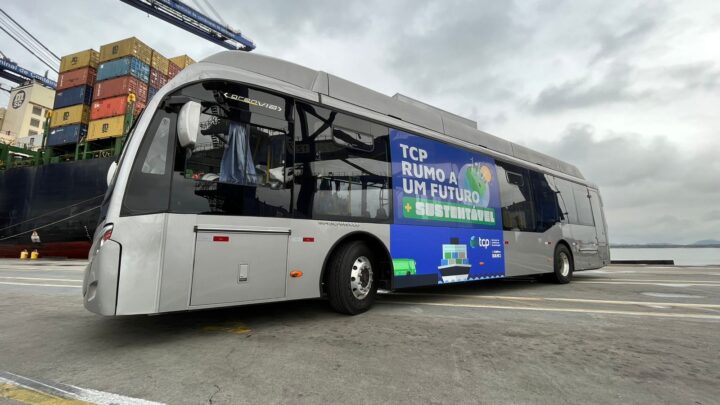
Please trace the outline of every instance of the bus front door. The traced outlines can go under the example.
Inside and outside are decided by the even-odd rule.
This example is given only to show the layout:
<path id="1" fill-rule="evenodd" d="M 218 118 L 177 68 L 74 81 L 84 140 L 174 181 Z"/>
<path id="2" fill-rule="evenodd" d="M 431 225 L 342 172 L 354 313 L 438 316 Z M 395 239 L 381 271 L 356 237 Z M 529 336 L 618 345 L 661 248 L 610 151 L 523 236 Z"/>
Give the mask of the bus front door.
<path id="1" fill-rule="evenodd" d="M 595 223 L 595 228 L 597 240 L 599 257 L 603 264 L 609 264 L 610 257 L 609 256 L 609 250 L 606 223 L 602 209 L 602 203 L 597 190 L 589 189 L 591 206 L 592 206 L 592 211 Z"/>

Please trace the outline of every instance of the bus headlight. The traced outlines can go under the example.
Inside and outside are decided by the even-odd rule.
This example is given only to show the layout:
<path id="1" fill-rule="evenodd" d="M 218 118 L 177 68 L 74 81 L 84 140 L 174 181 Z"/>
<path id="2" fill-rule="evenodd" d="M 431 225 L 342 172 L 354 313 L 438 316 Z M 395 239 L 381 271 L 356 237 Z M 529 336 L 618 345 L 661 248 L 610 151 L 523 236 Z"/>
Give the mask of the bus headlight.
<path id="1" fill-rule="evenodd" d="M 112 236 L 113 228 L 113 224 L 108 224 L 103 228 L 102 235 L 99 241 L 98 246 L 95 252 L 96 254 L 100 250 L 107 240 L 109 240 Z"/>

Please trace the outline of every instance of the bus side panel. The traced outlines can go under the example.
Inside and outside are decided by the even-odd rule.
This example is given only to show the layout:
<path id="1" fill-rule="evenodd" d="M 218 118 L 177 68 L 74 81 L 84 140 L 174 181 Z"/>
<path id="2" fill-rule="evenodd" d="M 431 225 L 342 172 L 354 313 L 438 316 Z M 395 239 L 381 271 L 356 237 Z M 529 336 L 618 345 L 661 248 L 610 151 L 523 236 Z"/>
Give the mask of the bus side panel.
<path id="1" fill-rule="evenodd" d="M 286 277 L 286 299 L 300 299 L 319 297 L 323 265 L 335 244 L 350 233 L 363 232 L 377 237 L 387 248 L 390 244 L 390 226 L 386 224 L 358 223 L 331 221 L 324 221 L 300 219 L 293 219 L 291 223 L 291 234 L 288 246 L 288 271 L 302 271 L 302 277 Z"/>
<path id="2" fill-rule="evenodd" d="M 196 215 L 178 214 L 169 214 L 168 217 L 165 256 L 160 294 L 159 312 L 187 310 L 189 306 L 194 258 L 194 248 L 195 238 L 194 227 L 197 220 Z"/>
<path id="3" fill-rule="evenodd" d="M 149 314 L 158 312 L 159 285 L 163 254 L 165 222 L 167 214 L 152 214 L 127 217 L 120 217 L 115 224 L 112 238 L 123 246 L 118 286 L 117 315 Z"/>
<path id="4" fill-rule="evenodd" d="M 561 224 L 557 224 L 542 233 L 537 233 L 513 231 L 504 231 L 505 245 L 505 270 L 506 276 L 517 276 L 533 274 L 549 273 L 553 271 L 553 260 L 554 250 L 559 240 L 564 239 L 563 232 L 563 228 Z"/>
<path id="5" fill-rule="evenodd" d="M 504 248 L 499 187 L 495 162 L 493 158 L 477 152 L 392 129 L 390 135 L 393 184 L 394 224 L 390 226 L 391 252 L 394 270 L 392 288 L 400 288 L 505 277 Z"/>

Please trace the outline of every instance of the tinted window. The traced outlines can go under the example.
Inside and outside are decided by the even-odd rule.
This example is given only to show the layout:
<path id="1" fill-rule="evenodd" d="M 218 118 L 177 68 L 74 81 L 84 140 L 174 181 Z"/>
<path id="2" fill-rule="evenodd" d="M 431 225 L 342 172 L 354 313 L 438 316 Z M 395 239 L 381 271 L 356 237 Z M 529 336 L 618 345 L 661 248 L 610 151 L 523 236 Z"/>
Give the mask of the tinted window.
<path id="1" fill-rule="evenodd" d="M 561 219 L 568 223 L 578 224 L 577 213 L 573 192 L 572 183 L 563 179 L 558 178 L 554 178 L 554 182 L 556 187 L 559 192 L 561 213 Z"/>
<path id="2" fill-rule="evenodd" d="M 594 226 L 594 224 L 588 191 L 586 187 L 578 184 L 573 183 L 573 192 L 575 199 L 576 206 L 578 215 L 578 224 L 583 225 Z"/>
<path id="3" fill-rule="evenodd" d="M 290 212 L 290 187 L 293 175 L 287 171 L 287 162 L 292 162 L 292 146 L 287 121 L 283 120 L 285 110 L 292 106 L 289 102 L 277 96 L 257 90 L 226 83 L 211 82 L 187 88 L 184 92 L 201 98 L 200 132 L 194 146 L 190 148 L 177 147 L 174 169 L 171 212 L 223 215 L 272 216 L 288 216 Z"/>
<path id="4" fill-rule="evenodd" d="M 558 195 L 550 183 L 551 180 L 549 176 L 535 171 L 530 171 L 530 177 L 532 185 L 535 217 L 535 231 L 539 232 L 543 232 L 550 228 L 560 221 L 560 210 L 558 204 Z"/>
<path id="5" fill-rule="evenodd" d="M 306 218 L 376 222 L 388 222 L 391 217 L 391 191 L 388 146 L 389 128 L 371 122 L 318 107 L 299 104 L 295 135 L 295 210 L 297 217 Z"/>
<path id="6" fill-rule="evenodd" d="M 146 134 L 143 139 L 134 162 L 126 190 L 120 215 L 136 215 L 162 212 L 166 211 L 168 207 L 170 183 L 170 161 L 168 157 L 172 152 L 173 143 L 169 139 L 174 138 L 176 113 L 158 110 L 151 123 Z"/>
<path id="7" fill-rule="evenodd" d="M 508 163 L 497 161 L 497 174 L 500 187 L 503 227 L 505 230 L 526 231 L 535 231 L 535 226 L 533 203 L 531 197 L 531 183 L 528 170 Z"/>

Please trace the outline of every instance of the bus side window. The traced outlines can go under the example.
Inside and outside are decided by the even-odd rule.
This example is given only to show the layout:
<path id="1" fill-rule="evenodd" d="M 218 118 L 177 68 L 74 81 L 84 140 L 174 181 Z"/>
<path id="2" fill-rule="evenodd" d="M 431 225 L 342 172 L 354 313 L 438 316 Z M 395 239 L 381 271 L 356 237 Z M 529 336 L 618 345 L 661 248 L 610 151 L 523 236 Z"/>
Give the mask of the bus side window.
<path id="1" fill-rule="evenodd" d="M 121 216 L 138 215 L 163 212 L 168 210 L 168 197 L 170 193 L 170 162 L 175 141 L 169 142 L 174 138 L 176 114 L 158 110 L 143 137 L 132 167 L 132 171 L 127 184 L 121 210 Z"/>
<path id="2" fill-rule="evenodd" d="M 560 201 L 560 207 L 562 211 L 562 217 L 567 223 L 576 224 L 578 223 L 578 217 L 572 183 L 566 180 L 560 178 L 554 177 L 554 183 L 559 193 Z"/>
<path id="3" fill-rule="evenodd" d="M 389 129 L 381 125 L 323 108 L 298 103 L 295 136 L 295 216 L 302 218 L 327 219 L 345 221 L 376 222 L 388 222 L 391 217 L 391 194 L 389 154 Z"/>
<path id="4" fill-rule="evenodd" d="M 535 231 L 540 232 L 546 231 L 560 221 L 558 201 L 558 195 L 548 180 L 549 176 L 535 171 L 530 170 L 530 175 L 533 191 L 533 200 L 536 217 Z"/>
<path id="5" fill-rule="evenodd" d="M 592 209 L 590 203 L 590 198 L 587 187 L 577 184 L 573 184 L 573 192 L 575 199 L 577 209 L 578 213 L 578 222 L 580 225 L 593 226 L 595 225 L 593 218 Z"/>
<path id="6" fill-rule="evenodd" d="M 532 200 L 529 173 L 527 169 L 500 161 L 496 161 L 496 165 L 501 197 L 503 227 L 505 230 L 524 231 L 535 231 L 534 211 Z"/>

